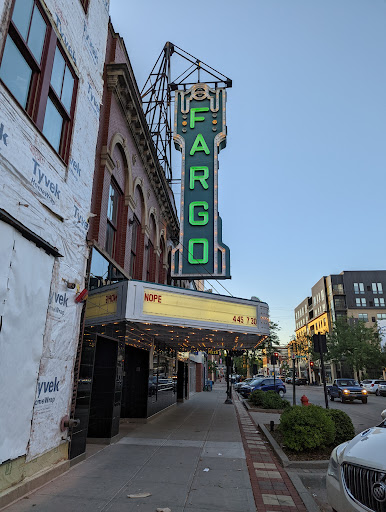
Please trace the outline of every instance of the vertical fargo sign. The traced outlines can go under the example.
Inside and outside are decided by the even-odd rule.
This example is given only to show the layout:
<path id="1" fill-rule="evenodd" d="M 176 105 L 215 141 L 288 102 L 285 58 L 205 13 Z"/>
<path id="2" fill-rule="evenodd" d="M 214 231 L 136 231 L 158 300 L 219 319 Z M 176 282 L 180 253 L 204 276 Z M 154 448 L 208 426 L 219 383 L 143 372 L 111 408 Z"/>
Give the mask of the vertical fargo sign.
<path id="1" fill-rule="evenodd" d="M 175 102 L 174 137 L 175 144 L 182 154 L 181 189 L 181 207 L 180 211 L 181 225 L 179 245 L 173 250 L 172 267 L 172 277 L 177 278 L 209 279 L 211 275 L 217 279 L 230 279 L 230 256 L 229 249 L 222 241 L 222 228 L 221 219 L 218 213 L 218 153 L 226 146 L 226 118 L 225 114 L 226 94 L 225 88 L 212 89 L 206 84 L 194 84 L 188 91 L 176 91 Z"/>

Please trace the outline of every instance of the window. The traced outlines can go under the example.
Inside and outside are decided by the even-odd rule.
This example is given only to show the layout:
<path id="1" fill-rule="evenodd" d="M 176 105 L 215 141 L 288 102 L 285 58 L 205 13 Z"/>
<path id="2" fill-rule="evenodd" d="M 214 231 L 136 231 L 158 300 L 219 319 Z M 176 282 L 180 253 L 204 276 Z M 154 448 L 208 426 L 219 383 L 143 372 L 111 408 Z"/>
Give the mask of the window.
<path id="1" fill-rule="evenodd" d="M 140 223 L 137 217 L 134 215 L 132 226 L 131 247 L 130 274 L 132 278 L 139 278 L 137 274 L 138 274 L 137 267 L 138 264 L 137 255 L 139 244 L 140 243 L 139 239 L 141 231 L 140 228 Z"/>
<path id="2" fill-rule="evenodd" d="M 354 290 L 355 294 L 364 294 L 364 284 L 362 283 L 354 283 Z"/>
<path id="3" fill-rule="evenodd" d="M 356 298 L 356 306 L 359 307 L 366 307 L 366 299 L 364 298 Z"/>
<path id="4" fill-rule="evenodd" d="M 376 319 L 375 317 L 372 317 L 372 321 L 373 323 L 377 320 Z"/>
<path id="5" fill-rule="evenodd" d="M 377 320 L 386 320 L 386 313 L 380 313 L 382 314 L 377 314 Z M 374 320 L 375 322 L 375 317 Z"/>
<path id="6" fill-rule="evenodd" d="M 11 93 L 21 106 L 27 113 L 55 150 L 66 162 L 68 161 L 70 140 L 75 103 L 76 77 L 59 44 L 55 33 L 48 21 L 42 9 L 38 0 L 15 0 L 4 49 L 0 70 L 0 78 Z"/>
<path id="7" fill-rule="evenodd" d="M 368 322 L 368 314 L 358 314 L 358 319 L 365 322 Z"/>
<path id="8" fill-rule="evenodd" d="M 111 256 L 115 257 L 116 242 L 117 228 L 118 216 L 119 198 L 119 194 L 117 189 L 113 183 L 110 184 L 109 195 L 107 213 L 107 219 L 106 238 L 105 249 Z"/>
<path id="9" fill-rule="evenodd" d="M 155 272 L 155 253 L 153 244 L 149 239 L 147 250 L 147 260 L 146 277 L 146 281 L 150 282 L 154 282 L 154 278 L 153 275 Z"/>
<path id="10" fill-rule="evenodd" d="M 372 283 L 372 290 L 374 294 L 383 294 L 383 290 L 382 283 Z"/>
<path id="11" fill-rule="evenodd" d="M 383 298 L 374 298 L 374 306 L 377 307 L 384 307 L 385 305 L 385 299 Z"/>

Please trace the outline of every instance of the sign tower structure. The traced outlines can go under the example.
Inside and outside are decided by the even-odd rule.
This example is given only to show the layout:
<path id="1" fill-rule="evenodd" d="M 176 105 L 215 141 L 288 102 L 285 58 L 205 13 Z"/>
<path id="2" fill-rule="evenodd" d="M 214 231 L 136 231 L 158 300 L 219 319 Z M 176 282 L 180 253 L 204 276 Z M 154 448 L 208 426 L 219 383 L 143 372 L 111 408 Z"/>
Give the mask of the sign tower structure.
<path id="1" fill-rule="evenodd" d="M 175 107 L 174 139 L 176 147 L 182 152 L 181 187 L 181 203 L 180 218 L 181 224 L 179 245 L 173 250 L 172 267 L 172 277 L 177 278 L 204 278 L 208 276 L 223 279 L 230 279 L 230 256 L 229 249 L 222 241 L 222 225 L 218 210 L 218 157 L 220 150 L 224 148 L 226 143 L 226 121 L 225 114 L 226 92 L 224 88 L 211 89 L 208 84 L 197 83 L 187 91 L 176 91 Z"/>
<path id="2" fill-rule="evenodd" d="M 230 279 L 230 250 L 222 241 L 222 225 L 218 210 L 218 154 L 226 146 L 226 88 L 232 87 L 232 80 L 170 42 L 167 42 L 145 84 L 142 91 L 144 109 L 158 157 L 164 168 L 166 178 L 169 184 L 174 184 L 177 180 L 173 176 L 171 162 L 171 148 L 174 138 L 174 145 L 182 152 L 181 185 L 180 233 L 178 246 L 173 249 L 171 265 L 171 274 L 174 279 Z M 171 55 L 177 55 L 188 62 L 188 68 L 181 73 L 181 65 L 178 69 L 179 77 L 172 82 Z M 174 122 L 172 125 L 172 104 L 174 100 Z M 172 128 L 174 123 L 174 136 Z"/>

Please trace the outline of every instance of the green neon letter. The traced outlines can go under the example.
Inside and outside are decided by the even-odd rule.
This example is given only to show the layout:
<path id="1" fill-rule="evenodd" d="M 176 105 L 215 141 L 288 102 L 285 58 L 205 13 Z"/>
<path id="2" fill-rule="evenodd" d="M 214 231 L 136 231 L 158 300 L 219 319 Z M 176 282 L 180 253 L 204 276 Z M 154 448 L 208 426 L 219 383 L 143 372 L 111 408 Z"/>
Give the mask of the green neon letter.
<path id="1" fill-rule="evenodd" d="M 188 249 L 188 259 L 189 263 L 194 264 L 204 264 L 208 263 L 208 240 L 203 238 L 197 238 L 195 239 L 191 239 L 189 240 Z M 201 244 L 203 247 L 203 255 L 201 259 L 200 258 L 196 259 L 193 255 L 194 251 L 194 245 L 196 244 Z"/>
<path id="2" fill-rule="evenodd" d="M 206 143 L 202 134 L 198 134 L 196 138 L 190 151 L 190 155 L 192 156 L 194 155 L 196 151 L 204 151 L 208 156 L 210 153 L 210 151 Z"/>
<path id="3" fill-rule="evenodd" d="M 205 201 L 195 201 L 189 204 L 189 221 L 190 225 L 206 225 L 208 222 L 209 215 L 207 211 L 209 207 L 208 208 L 208 203 Z M 195 210 L 194 212 L 195 207 L 201 207 L 206 211 L 201 211 L 197 213 L 197 216 L 203 218 L 200 220 L 195 220 Z"/>
<path id="4" fill-rule="evenodd" d="M 205 121 L 205 117 L 201 116 L 196 117 L 195 114 L 197 112 L 205 112 L 209 111 L 209 108 L 207 107 L 200 107 L 196 108 L 191 108 L 190 111 L 190 128 L 194 128 L 195 126 L 195 122 L 198 121 Z"/>
<path id="5" fill-rule="evenodd" d="M 204 189 L 208 189 L 208 185 L 206 181 L 209 176 L 209 168 L 206 166 L 191 166 L 190 169 L 190 188 L 192 191 L 195 187 L 195 181 L 199 181 Z M 204 173 L 205 174 L 201 175 L 196 176 L 196 171 L 203 171 Z"/>

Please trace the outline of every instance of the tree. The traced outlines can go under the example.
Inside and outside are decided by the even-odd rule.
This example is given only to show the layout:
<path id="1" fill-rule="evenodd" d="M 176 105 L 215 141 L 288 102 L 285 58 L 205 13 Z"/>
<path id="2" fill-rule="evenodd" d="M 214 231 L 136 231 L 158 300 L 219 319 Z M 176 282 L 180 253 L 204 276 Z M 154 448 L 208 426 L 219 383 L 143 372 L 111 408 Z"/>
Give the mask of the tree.
<path id="1" fill-rule="evenodd" d="M 216 375 L 217 367 L 217 365 L 215 361 L 208 361 L 208 372 L 212 373 Z"/>
<path id="2" fill-rule="evenodd" d="M 380 339 L 377 327 L 367 327 L 364 321 L 350 322 L 345 319 L 338 319 L 334 324 L 332 331 L 327 337 L 328 357 L 333 362 L 338 363 L 344 361 L 359 377 L 359 372 L 378 363 L 382 357 L 380 345 Z"/>
<path id="3" fill-rule="evenodd" d="M 269 325 L 270 329 L 270 333 L 265 343 L 265 347 L 269 352 L 270 355 L 273 351 L 273 348 L 271 348 L 275 345 L 279 345 L 280 344 L 280 340 L 278 334 L 281 328 L 278 323 L 274 322 L 275 321 L 270 320 Z"/>
<path id="4" fill-rule="evenodd" d="M 248 373 L 248 369 L 253 372 L 253 365 L 256 365 L 258 370 L 262 365 L 262 361 L 259 357 L 256 350 L 247 350 L 242 356 L 234 357 L 233 361 L 233 365 L 237 368 L 237 373 L 245 377 Z"/>
<path id="5" fill-rule="evenodd" d="M 291 371 L 291 369 L 287 361 L 284 361 L 281 366 L 281 373 L 285 376 L 286 376 L 290 375 Z"/>

